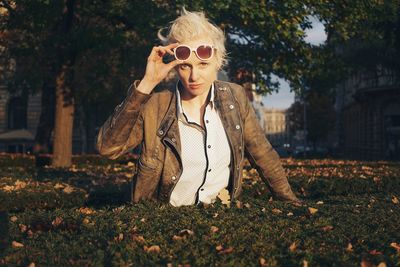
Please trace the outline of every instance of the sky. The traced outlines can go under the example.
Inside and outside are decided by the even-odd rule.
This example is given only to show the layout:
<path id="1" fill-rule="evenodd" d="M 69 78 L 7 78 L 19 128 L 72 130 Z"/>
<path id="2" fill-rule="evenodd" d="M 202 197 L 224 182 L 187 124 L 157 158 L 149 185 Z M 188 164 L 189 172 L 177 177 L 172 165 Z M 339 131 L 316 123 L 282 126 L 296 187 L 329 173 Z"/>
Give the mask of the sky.
<path id="1" fill-rule="evenodd" d="M 290 88 L 288 83 L 284 80 L 277 78 L 279 80 L 280 86 L 279 92 L 264 96 L 262 101 L 264 105 L 264 107 L 269 108 L 273 108 L 284 109 L 289 107 L 294 101 L 294 92 L 290 92 Z M 316 18 L 312 17 L 311 20 L 313 28 L 306 31 L 306 36 L 305 40 L 311 44 L 316 45 L 322 44 L 326 40 L 326 36 L 325 32 L 324 27 Z"/>

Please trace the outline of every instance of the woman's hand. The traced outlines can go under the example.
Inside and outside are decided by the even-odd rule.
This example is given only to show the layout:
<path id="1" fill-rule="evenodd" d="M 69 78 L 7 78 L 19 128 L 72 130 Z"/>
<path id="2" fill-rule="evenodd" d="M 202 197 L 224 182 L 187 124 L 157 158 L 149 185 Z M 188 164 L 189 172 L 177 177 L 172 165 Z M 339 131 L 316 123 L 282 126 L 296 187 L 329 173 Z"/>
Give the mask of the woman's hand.
<path id="1" fill-rule="evenodd" d="M 154 87 L 162 81 L 166 77 L 170 70 L 176 66 L 181 62 L 175 59 L 167 64 L 163 62 L 163 57 L 168 54 L 174 56 L 172 49 L 178 46 L 178 43 L 174 43 L 167 46 L 154 46 L 148 58 L 147 62 L 146 71 L 144 76 L 137 88 L 137 90 L 143 93 L 150 94 Z"/>

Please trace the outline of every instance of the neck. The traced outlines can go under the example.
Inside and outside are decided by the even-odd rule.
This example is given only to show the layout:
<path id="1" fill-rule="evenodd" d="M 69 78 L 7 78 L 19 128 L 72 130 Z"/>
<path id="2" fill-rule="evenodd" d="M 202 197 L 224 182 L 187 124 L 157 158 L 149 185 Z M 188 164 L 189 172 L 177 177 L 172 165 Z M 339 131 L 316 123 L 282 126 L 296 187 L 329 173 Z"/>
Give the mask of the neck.
<path id="1" fill-rule="evenodd" d="M 193 107 L 197 107 L 199 108 L 205 106 L 206 103 L 207 105 L 209 93 L 211 89 L 211 87 L 201 95 L 192 95 L 187 92 L 182 86 L 179 86 L 179 88 L 181 99 L 183 105 L 189 105 Z"/>

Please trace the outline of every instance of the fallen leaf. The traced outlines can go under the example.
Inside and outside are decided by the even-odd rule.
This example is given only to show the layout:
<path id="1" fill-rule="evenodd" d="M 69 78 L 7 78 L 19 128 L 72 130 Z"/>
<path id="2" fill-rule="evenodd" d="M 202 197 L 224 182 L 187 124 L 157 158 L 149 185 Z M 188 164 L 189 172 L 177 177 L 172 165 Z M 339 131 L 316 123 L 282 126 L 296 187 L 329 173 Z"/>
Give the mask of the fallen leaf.
<path id="1" fill-rule="evenodd" d="M 192 235 L 195 233 L 193 231 L 188 229 L 183 229 L 185 230 L 181 230 L 178 235 L 182 237 Z"/>
<path id="2" fill-rule="evenodd" d="M 82 207 L 77 210 L 80 212 L 80 213 L 88 215 L 96 213 L 96 211 L 91 209 L 87 207 Z"/>
<path id="3" fill-rule="evenodd" d="M 144 243 L 145 241 L 144 237 L 140 235 L 133 235 L 132 239 L 137 242 L 140 243 Z"/>
<path id="4" fill-rule="evenodd" d="M 223 250 L 223 246 L 222 245 L 218 245 L 217 247 L 216 245 L 216 250 L 219 251 Z"/>
<path id="5" fill-rule="evenodd" d="M 382 252 L 378 251 L 375 249 L 370 251 L 369 250 L 369 254 L 374 255 L 382 255 Z"/>
<path id="6" fill-rule="evenodd" d="M 319 201 L 315 204 L 321 205 L 325 203 L 323 201 Z"/>
<path id="7" fill-rule="evenodd" d="M 128 167 L 131 167 L 135 165 L 133 162 L 129 161 L 127 164 Z"/>
<path id="8" fill-rule="evenodd" d="M 362 259 L 361 263 L 361 267 L 374 267 L 374 265 L 370 262 L 365 259 Z"/>
<path id="9" fill-rule="evenodd" d="M 161 249 L 160 248 L 158 245 L 153 245 L 149 247 L 145 246 L 144 247 L 144 251 L 148 253 L 159 253 Z"/>
<path id="10" fill-rule="evenodd" d="M 287 215 L 288 216 L 292 216 L 295 215 L 291 212 L 288 212 Z"/>
<path id="11" fill-rule="evenodd" d="M 350 252 L 354 251 L 353 250 L 353 247 L 351 243 L 348 243 L 346 250 Z"/>
<path id="12" fill-rule="evenodd" d="M 90 220 L 89 219 L 85 217 L 82 222 L 85 224 L 89 224 L 90 222 Z"/>
<path id="13" fill-rule="evenodd" d="M 315 214 L 318 210 L 318 209 L 310 207 L 308 209 L 310 213 L 311 214 Z"/>
<path id="14" fill-rule="evenodd" d="M 19 224 L 19 228 L 21 232 L 21 233 L 25 233 L 27 230 L 27 226 L 23 224 Z"/>
<path id="15" fill-rule="evenodd" d="M 251 208 L 251 205 L 249 203 L 245 203 L 244 206 L 245 207 L 247 208 Z"/>
<path id="16" fill-rule="evenodd" d="M 12 241 L 12 247 L 15 248 L 21 248 L 25 246 L 23 244 L 16 241 Z"/>
<path id="17" fill-rule="evenodd" d="M 63 191 L 64 193 L 69 194 L 73 192 L 74 190 L 74 188 L 68 185 L 63 189 Z"/>
<path id="18" fill-rule="evenodd" d="M 267 266 L 266 261 L 265 259 L 261 257 L 260 259 L 259 257 L 259 262 L 262 267 L 263 267 Z"/>
<path id="19" fill-rule="evenodd" d="M 399 201 L 397 197 L 395 196 L 392 197 L 392 202 L 395 204 L 399 204 Z"/>
<path id="20" fill-rule="evenodd" d="M 392 247 L 396 249 L 399 254 L 400 252 L 400 244 L 393 242 L 389 245 Z"/>
<path id="21" fill-rule="evenodd" d="M 218 193 L 217 197 L 221 200 L 222 204 L 227 206 L 230 207 L 230 200 L 229 191 L 225 188 L 224 188 Z"/>
<path id="22" fill-rule="evenodd" d="M 177 235 L 175 235 L 171 238 L 175 241 L 176 241 L 184 239 L 185 238 Z"/>
<path id="23" fill-rule="evenodd" d="M 217 254 L 227 254 L 232 253 L 234 249 L 232 248 L 234 247 L 231 247 L 224 249 L 218 252 L 220 253 Z"/>
<path id="24" fill-rule="evenodd" d="M 387 266 L 385 262 L 380 262 L 382 263 L 379 263 L 377 267 L 386 267 Z"/>
<path id="25" fill-rule="evenodd" d="M 30 267 L 35 267 L 36 266 L 34 262 L 32 262 L 27 266 Z"/>
<path id="26" fill-rule="evenodd" d="M 293 252 L 297 249 L 297 245 L 296 242 L 294 242 L 289 246 L 289 250 L 292 252 Z"/>
<path id="27" fill-rule="evenodd" d="M 304 260 L 303 261 L 303 267 L 308 267 L 308 261 Z"/>
<path id="28" fill-rule="evenodd" d="M 52 225 L 55 227 L 59 226 L 63 221 L 61 217 L 57 217 L 52 221 Z"/>
<path id="29" fill-rule="evenodd" d="M 274 208 L 273 210 L 272 208 L 272 213 L 277 214 L 283 213 L 282 212 L 282 211 L 276 208 Z"/>
<path id="30" fill-rule="evenodd" d="M 334 227 L 330 225 L 326 226 L 325 226 L 321 228 L 324 232 L 328 231 L 333 230 Z"/>
<path id="31" fill-rule="evenodd" d="M 237 200 L 236 203 L 236 207 L 240 209 L 243 207 L 242 202 Z"/>
<path id="32" fill-rule="evenodd" d="M 11 216 L 10 219 L 11 222 L 16 222 L 18 220 L 17 216 Z"/>
<path id="33" fill-rule="evenodd" d="M 219 228 L 215 226 L 211 226 L 211 232 L 215 233 L 219 231 Z"/>

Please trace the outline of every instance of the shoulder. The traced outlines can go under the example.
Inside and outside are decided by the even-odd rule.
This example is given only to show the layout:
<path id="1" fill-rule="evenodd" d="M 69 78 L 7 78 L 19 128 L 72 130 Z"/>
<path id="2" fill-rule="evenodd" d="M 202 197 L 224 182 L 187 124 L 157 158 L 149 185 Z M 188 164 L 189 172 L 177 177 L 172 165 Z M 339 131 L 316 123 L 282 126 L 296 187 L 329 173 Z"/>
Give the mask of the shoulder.
<path id="1" fill-rule="evenodd" d="M 245 96 L 246 94 L 245 89 L 240 85 L 235 83 L 223 81 L 217 80 L 215 83 L 216 87 L 221 89 L 223 90 L 228 88 L 235 98 L 240 98 Z"/>

